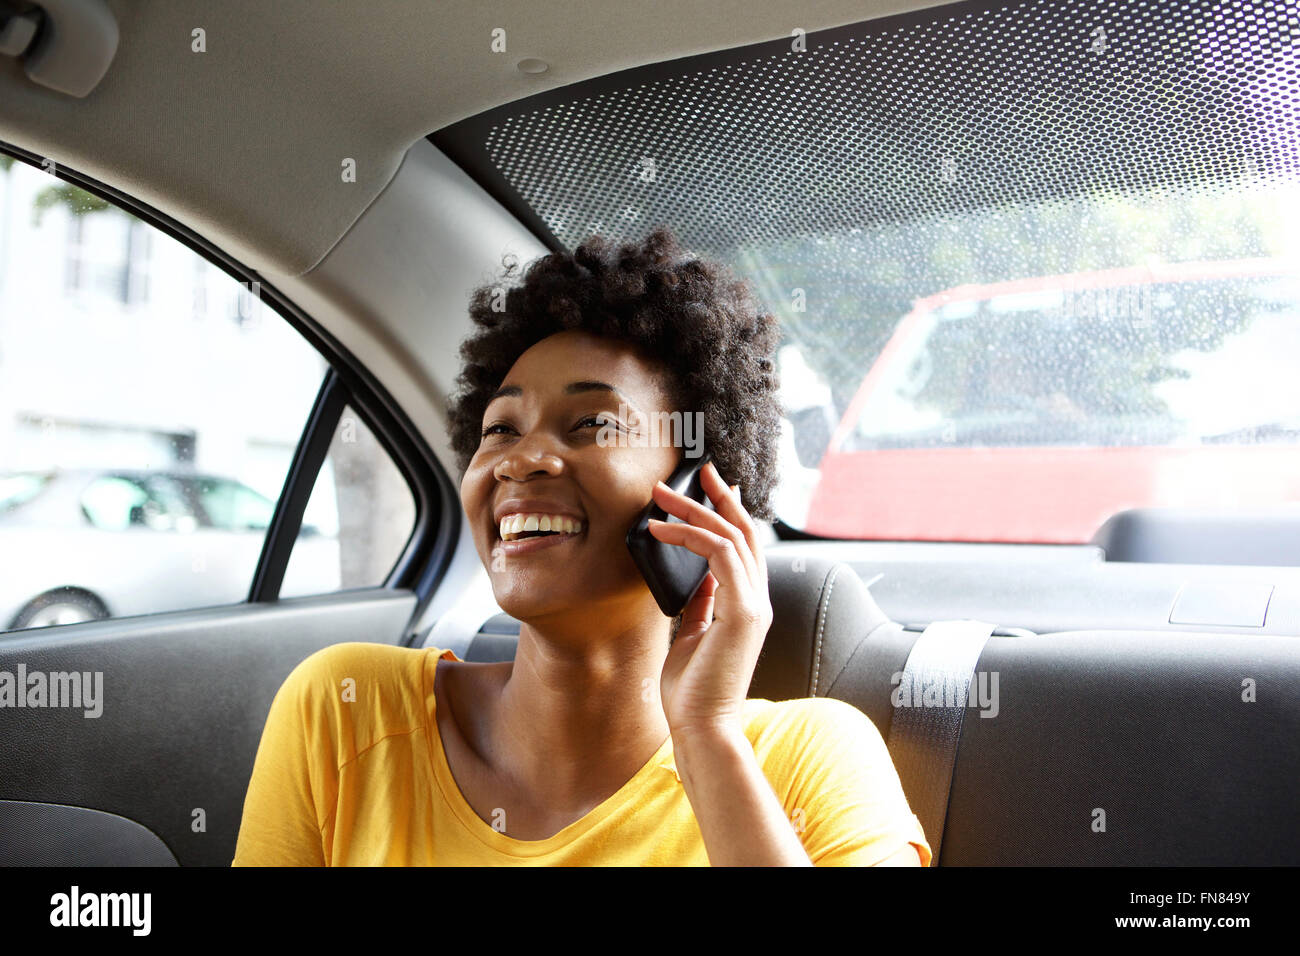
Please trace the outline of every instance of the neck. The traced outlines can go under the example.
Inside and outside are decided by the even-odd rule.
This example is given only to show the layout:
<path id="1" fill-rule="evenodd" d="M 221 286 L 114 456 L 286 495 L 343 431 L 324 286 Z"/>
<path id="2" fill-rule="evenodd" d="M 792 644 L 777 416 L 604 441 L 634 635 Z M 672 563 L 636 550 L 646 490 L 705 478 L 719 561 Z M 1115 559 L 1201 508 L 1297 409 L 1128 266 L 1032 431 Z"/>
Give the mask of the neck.
<path id="1" fill-rule="evenodd" d="M 659 695 L 659 682 L 668 648 L 670 623 L 652 603 L 640 613 L 622 620 L 615 614 L 590 615 L 583 619 L 551 617 L 528 620 L 522 625 L 515 659 L 503 682 L 495 706 L 493 738 L 500 750 L 497 760 L 557 799 L 620 786 L 647 761 L 670 734 Z"/>

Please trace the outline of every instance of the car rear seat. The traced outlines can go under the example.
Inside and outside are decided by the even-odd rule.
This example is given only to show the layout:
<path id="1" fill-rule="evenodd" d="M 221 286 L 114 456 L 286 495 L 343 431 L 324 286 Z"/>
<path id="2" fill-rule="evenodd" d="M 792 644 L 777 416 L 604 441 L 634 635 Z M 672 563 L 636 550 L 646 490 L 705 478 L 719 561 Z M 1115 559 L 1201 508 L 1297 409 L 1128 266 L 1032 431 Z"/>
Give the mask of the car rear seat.
<path id="1" fill-rule="evenodd" d="M 1293 865 L 1300 861 L 1300 829 L 1294 809 L 1300 804 L 1300 638 L 1191 632 L 1104 630 L 987 638 L 975 670 L 997 675 L 997 716 L 981 717 L 978 707 L 965 710 L 943 828 L 935 865 Z M 844 700 L 863 710 L 890 743 L 908 799 L 918 803 L 925 781 L 909 777 L 908 767 L 924 766 L 925 760 L 901 759 L 891 732 L 894 711 L 890 698 L 920 633 L 889 620 L 849 565 L 820 559 L 768 560 L 774 620 L 751 684 L 750 696 L 778 700 L 824 695 Z M 469 661 L 511 658 L 517 634 L 502 615 L 476 635 L 465 656 Z"/>

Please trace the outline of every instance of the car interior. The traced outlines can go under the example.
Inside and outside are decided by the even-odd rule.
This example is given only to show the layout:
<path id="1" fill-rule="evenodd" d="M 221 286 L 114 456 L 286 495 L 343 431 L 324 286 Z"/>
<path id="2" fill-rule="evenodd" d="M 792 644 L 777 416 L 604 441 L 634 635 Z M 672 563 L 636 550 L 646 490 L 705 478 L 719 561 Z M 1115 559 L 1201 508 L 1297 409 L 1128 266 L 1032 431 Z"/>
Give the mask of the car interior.
<path id="1" fill-rule="evenodd" d="M 1237 175 L 1241 148 L 1263 126 L 1288 133 L 1261 146 L 1261 175 L 1297 174 L 1296 134 L 1295 7 L 1237 1 L 1183 4 L 870 0 L 682 2 L 314 3 L 303 0 L 0 0 L 0 155 L 120 207 L 242 284 L 319 355 L 327 367 L 305 417 L 242 599 L 0 633 L 0 670 L 104 672 L 105 708 L 95 721 L 72 709 L 7 708 L 0 713 L 0 861 L 3 865 L 229 866 L 250 774 L 271 700 L 293 667 L 320 648 L 349 641 L 451 649 L 467 661 L 512 660 L 520 625 L 497 607 L 458 500 L 456 464 L 445 429 L 472 289 L 597 231 L 632 240 L 665 221 L 694 249 L 724 257 L 769 301 L 785 300 L 785 279 L 744 250 L 857 229 L 890 230 L 1019 200 L 1047 201 L 1093 184 L 1212 183 Z M 883 734 L 940 866 L 1256 866 L 1300 863 L 1300 485 L 1289 485 L 1289 501 L 1250 508 L 1116 506 L 1084 541 L 1044 541 L 1019 524 L 998 541 L 951 540 L 940 527 L 914 540 L 808 534 L 797 521 L 773 523 L 766 546 L 774 620 L 750 687 L 751 698 L 836 697 L 862 710 Z M 381 580 L 319 594 L 282 592 L 294 545 L 346 409 L 361 419 L 410 489 L 414 516 Z M 1195 29 L 1231 72 L 1266 77 L 1270 96 L 1249 100 L 1194 71 L 1178 32 Z M 899 677 L 957 687 L 955 705 L 899 710 Z M 972 169 L 945 183 L 928 174 L 949 136 Z M 917 494 L 959 497 L 963 466 L 937 467 Z M 996 709 L 961 706 L 987 688 L 980 675 L 996 678 Z M 6 314 L 4 328 L 42 321 L 39 314 Z M 858 495 L 880 494 L 864 473 Z"/>

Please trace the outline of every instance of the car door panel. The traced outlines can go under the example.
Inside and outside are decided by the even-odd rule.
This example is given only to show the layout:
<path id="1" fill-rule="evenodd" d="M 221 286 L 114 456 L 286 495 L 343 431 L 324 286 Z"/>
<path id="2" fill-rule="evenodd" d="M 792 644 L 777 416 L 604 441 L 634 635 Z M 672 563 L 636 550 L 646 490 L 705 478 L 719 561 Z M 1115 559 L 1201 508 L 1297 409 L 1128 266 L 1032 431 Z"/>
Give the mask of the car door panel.
<path id="1" fill-rule="evenodd" d="M 277 689 L 296 664 L 317 650 L 344 641 L 401 644 L 417 600 L 412 591 L 374 587 L 327 595 L 36 629 L 0 639 L 0 671 L 102 673 L 101 714 L 88 718 L 83 707 L 15 707 L 4 713 L 4 733 L 0 738 L 0 799 L 88 808 L 124 818 L 154 833 L 181 865 L 225 866 L 232 860 L 247 785 L 266 716 Z M 38 831 L 26 830 L 0 838 L 0 864 L 13 865 L 39 854 L 28 842 Z M 56 860 L 67 866 L 105 858 L 100 845 L 68 843 Z M 119 821 L 103 820 L 100 825 L 80 823 L 75 828 L 111 842 L 121 829 Z M 127 861 L 139 858 L 137 843 L 119 847 Z"/>

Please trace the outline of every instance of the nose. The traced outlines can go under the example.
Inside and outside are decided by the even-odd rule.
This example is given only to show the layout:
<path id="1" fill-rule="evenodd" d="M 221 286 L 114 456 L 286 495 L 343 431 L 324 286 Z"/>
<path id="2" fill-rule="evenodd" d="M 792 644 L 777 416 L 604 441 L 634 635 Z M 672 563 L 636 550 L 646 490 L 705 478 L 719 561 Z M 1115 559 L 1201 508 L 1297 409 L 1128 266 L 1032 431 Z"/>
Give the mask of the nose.
<path id="1" fill-rule="evenodd" d="M 563 458 L 557 454 L 546 437 L 535 432 L 521 437 L 498 462 L 494 469 L 494 476 L 499 480 L 525 481 L 532 478 L 551 477 L 560 474 L 564 467 Z"/>

